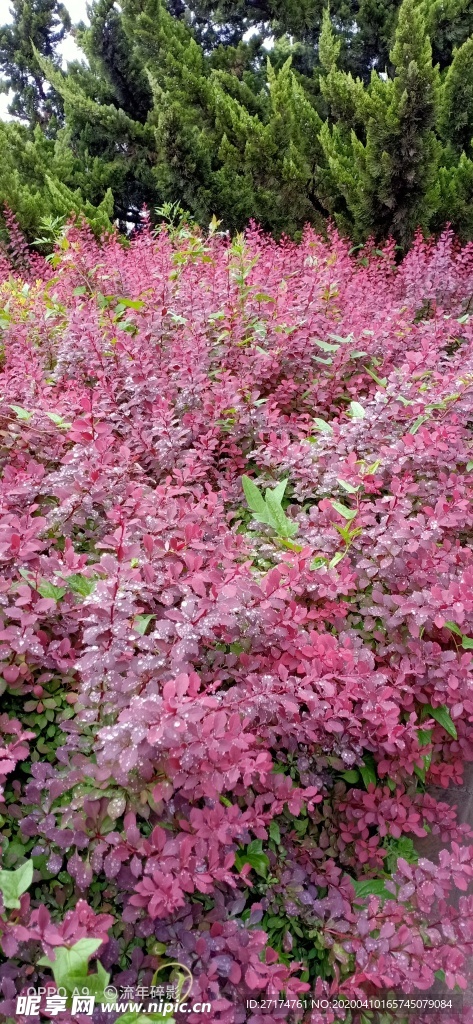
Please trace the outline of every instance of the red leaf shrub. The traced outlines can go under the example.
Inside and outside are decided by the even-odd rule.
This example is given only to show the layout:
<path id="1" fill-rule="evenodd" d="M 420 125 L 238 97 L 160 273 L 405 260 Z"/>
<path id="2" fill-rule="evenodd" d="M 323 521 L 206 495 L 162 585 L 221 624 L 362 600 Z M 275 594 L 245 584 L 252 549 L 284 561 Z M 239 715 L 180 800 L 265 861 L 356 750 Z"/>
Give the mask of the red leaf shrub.
<path id="1" fill-rule="evenodd" d="M 401 266 L 395 266 L 392 245 L 354 255 L 334 232 L 326 243 L 308 230 L 301 244 L 275 243 L 252 228 L 243 240 L 143 230 L 126 248 L 115 238 L 99 247 L 91 235 L 72 226 L 50 265 L 28 260 L 17 238 L 13 249 L 29 273 L 2 270 L 0 641 L 4 711 L 0 720 L 0 778 L 5 787 L 3 869 L 34 858 L 34 889 L 2 917 L 4 1013 L 13 1014 L 16 994 L 50 976 L 36 955 L 85 936 L 102 938 L 100 958 L 116 985 L 148 985 L 162 955 L 190 966 L 196 998 L 212 1001 L 212 1020 L 233 1024 L 263 1020 L 250 999 L 293 1000 L 270 1013 L 272 1019 L 321 1021 L 320 1013 L 295 1005 L 312 996 L 363 998 L 380 990 L 427 991 L 441 971 L 447 990 L 466 988 L 473 938 L 472 833 L 424 788 L 461 782 L 464 763 L 473 760 L 473 650 L 472 456 L 473 331 L 470 316 L 473 246 L 460 249 L 448 231 L 436 244 L 418 239 Z M 282 503 L 268 498 L 253 517 L 241 487 L 246 474 L 263 490 L 288 480 Z M 413 841 L 431 832 L 444 844 L 435 863 L 418 855 Z"/>

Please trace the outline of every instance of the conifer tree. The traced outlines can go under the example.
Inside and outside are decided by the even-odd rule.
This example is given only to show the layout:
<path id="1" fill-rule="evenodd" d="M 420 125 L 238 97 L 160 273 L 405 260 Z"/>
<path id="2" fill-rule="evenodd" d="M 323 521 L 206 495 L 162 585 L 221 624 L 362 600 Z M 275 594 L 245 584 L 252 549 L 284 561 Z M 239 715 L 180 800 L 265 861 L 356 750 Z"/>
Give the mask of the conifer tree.
<path id="1" fill-rule="evenodd" d="M 473 235 L 473 37 L 469 37 L 458 49 L 453 51 L 453 59 L 443 78 L 439 108 L 438 127 L 442 150 L 438 179 L 438 203 L 431 222 L 432 229 L 439 230 L 447 220 L 463 240 L 471 239 Z"/>
<path id="2" fill-rule="evenodd" d="M 38 56 L 39 63 L 63 99 L 69 137 L 74 152 L 93 170 L 82 184 L 84 195 L 95 204 L 108 186 L 114 193 L 117 216 L 122 223 L 138 218 L 143 200 L 153 207 L 165 201 L 178 201 L 205 224 L 215 212 L 227 228 L 239 228 L 253 215 L 271 230 L 298 230 L 322 208 L 316 196 L 317 158 L 322 152 L 317 138 L 322 122 L 288 64 L 277 76 L 268 65 L 269 81 L 260 69 L 251 43 L 206 55 L 185 22 L 172 17 L 157 0 L 125 0 L 120 18 L 111 0 L 95 0 L 90 27 L 81 30 L 78 37 L 88 57 L 89 67 L 72 66 L 66 76 Z"/>
<path id="3" fill-rule="evenodd" d="M 207 40 L 209 23 L 216 38 L 235 44 L 249 28 L 255 28 L 265 36 L 271 36 L 277 40 L 290 37 L 294 45 L 293 64 L 300 71 L 304 66 L 307 72 L 317 66 L 317 45 L 327 0 L 254 0 L 250 3 L 242 0 L 189 0 L 199 38 Z M 384 70 L 392 42 L 400 0 L 331 0 L 330 11 L 342 44 L 341 66 L 368 81 L 373 67 Z"/>
<path id="4" fill-rule="evenodd" d="M 148 123 L 153 134 L 155 154 L 153 164 L 153 178 L 157 192 L 163 200 L 177 200 L 195 216 L 205 222 L 211 217 L 211 175 L 216 143 L 211 108 L 210 66 L 207 58 L 185 23 L 172 17 L 161 6 L 158 0 L 146 0 L 133 28 L 130 21 L 133 10 L 133 2 L 127 9 L 127 24 L 130 37 L 134 38 L 136 51 L 147 67 L 153 98 L 148 117 Z"/>
<path id="5" fill-rule="evenodd" d="M 464 152 L 468 155 L 472 152 L 473 136 L 473 36 L 470 36 L 453 54 L 453 59 L 444 77 L 438 123 L 441 137 L 443 141 L 452 145 L 457 154 Z"/>
<path id="6" fill-rule="evenodd" d="M 334 213 L 344 225 L 351 225 L 356 237 L 362 239 L 372 232 L 378 239 L 393 234 L 404 246 L 409 243 L 417 226 L 428 226 L 438 163 L 439 147 L 434 132 L 439 86 L 438 70 L 433 67 L 431 46 L 422 16 L 414 0 L 403 0 L 393 48 L 390 57 L 394 70 L 394 78 L 384 78 L 374 71 L 368 88 L 337 68 L 335 46 L 330 42 L 331 32 L 327 17 L 321 44 L 331 55 L 326 63 L 326 76 L 321 85 L 332 113 L 337 119 L 332 128 L 327 121 L 321 130 L 321 139 L 330 169 L 330 184 L 335 193 L 331 203 Z"/>
<path id="7" fill-rule="evenodd" d="M 235 226 L 252 216 L 279 234 L 284 231 L 294 235 L 306 222 L 321 224 L 324 211 L 318 196 L 320 165 L 323 155 L 318 136 L 323 123 L 292 72 L 289 59 L 277 74 L 268 59 L 267 69 L 269 101 L 264 117 L 252 116 L 242 104 L 219 88 L 218 81 L 214 80 L 216 123 L 222 134 L 218 155 L 221 166 L 214 176 L 218 199 L 224 208 L 232 210 L 231 220 Z"/>
<path id="8" fill-rule="evenodd" d="M 82 26 L 77 33 L 78 42 L 87 56 L 87 64 L 76 62 L 69 65 L 67 75 L 58 70 L 51 61 L 36 57 L 45 75 L 62 98 L 65 112 L 68 141 L 83 171 L 78 170 L 81 190 L 86 198 L 95 205 L 100 202 L 108 189 L 112 190 L 115 201 L 115 215 L 124 231 L 128 221 L 138 220 L 140 207 L 146 202 L 155 205 L 158 200 L 150 167 L 154 157 L 154 134 L 146 119 L 152 103 L 152 94 L 145 68 L 137 65 L 125 31 L 122 18 L 117 12 L 113 0 L 96 0 L 91 9 L 91 23 L 89 27 Z"/>
<path id="9" fill-rule="evenodd" d="M 296 235 L 307 221 L 320 227 L 328 214 L 357 241 L 392 234 L 406 247 L 418 227 L 439 230 L 448 218 L 463 238 L 473 237 L 473 34 L 473 0 L 355 0 L 331 0 L 330 15 L 324 0 L 235 0 L 91 0 L 89 25 L 76 27 L 76 37 L 86 56 L 62 71 L 56 47 L 70 24 L 56 0 L 14 0 L 14 23 L 0 31 L 5 87 L 13 87 L 15 109 L 26 125 L 0 125 L 0 135 L 8 152 L 0 169 L 0 189 L 31 236 L 43 216 L 64 216 L 64 211 L 86 210 L 98 231 L 115 218 L 123 231 L 138 219 L 143 202 L 153 211 L 166 202 L 177 202 L 205 226 L 215 213 L 224 228 L 241 229 L 252 216 L 268 230 Z M 269 32 L 275 37 L 269 63 L 262 44 Z M 31 27 L 31 40 L 23 51 L 20 25 Z M 248 26 L 259 30 L 250 40 L 242 38 Z"/>
<path id="10" fill-rule="evenodd" d="M 432 42 L 433 54 L 433 63 L 438 64 L 441 70 L 449 69 L 454 50 L 459 48 L 473 33 L 473 5 L 472 0 L 420 0 L 420 8 L 425 21 L 427 31 Z"/>
<path id="11" fill-rule="evenodd" d="M 57 67 L 60 63 L 57 53 L 57 46 L 71 29 L 71 21 L 66 7 L 55 0 L 11 0 L 12 23 L 0 27 L 0 90 L 4 92 L 12 91 L 13 95 L 9 107 L 9 113 L 33 128 L 38 123 L 51 134 L 56 128 L 62 117 L 61 97 L 45 83 L 45 77 L 35 55 L 35 50 L 48 59 Z"/>
<path id="12" fill-rule="evenodd" d="M 441 231 L 445 224 L 449 223 L 462 242 L 473 241 L 473 160 L 462 153 L 459 159 L 454 161 L 445 160 L 439 168 L 437 186 L 436 204 L 432 216 L 430 224 L 431 230 L 437 233 Z"/>
<path id="13" fill-rule="evenodd" d="M 65 139 L 51 140 L 46 137 L 38 124 L 31 134 L 24 126 L 13 121 L 6 123 L 0 122 L 0 149 L 2 156 L 0 163 L 0 195 L 2 203 L 13 211 L 23 230 L 30 239 L 35 239 L 41 231 L 41 223 L 48 218 L 64 221 L 72 214 L 86 217 L 94 230 L 99 234 L 112 228 L 113 214 L 113 196 L 110 191 L 101 196 L 96 204 L 91 202 L 81 188 L 81 169 Z M 0 235 L 2 230 L 3 211 L 0 207 Z"/>

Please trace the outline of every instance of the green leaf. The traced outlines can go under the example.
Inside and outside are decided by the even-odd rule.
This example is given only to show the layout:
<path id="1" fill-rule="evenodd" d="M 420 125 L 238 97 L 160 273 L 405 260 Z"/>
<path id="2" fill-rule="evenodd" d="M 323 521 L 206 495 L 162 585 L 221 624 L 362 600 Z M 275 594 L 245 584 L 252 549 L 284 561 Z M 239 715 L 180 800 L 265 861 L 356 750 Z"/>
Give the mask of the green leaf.
<path id="1" fill-rule="evenodd" d="M 33 861 L 29 860 L 13 871 L 0 870 L 0 890 L 2 894 L 4 905 L 6 909 L 16 909 L 20 908 L 20 896 L 27 891 L 33 880 Z"/>
<path id="2" fill-rule="evenodd" d="M 421 425 L 429 419 L 429 415 L 420 415 L 414 422 L 409 431 L 410 434 L 413 435 L 417 432 Z"/>
<path id="3" fill-rule="evenodd" d="M 261 514 L 254 512 L 253 517 L 255 521 L 262 523 L 266 525 L 273 525 L 270 520 L 270 516 L 269 511 L 265 504 L 265 512 Z"/>
<path id="4" fill-rule="evenodd" d="M 235 862 L 237 870 L 241 871 L 244 865 L 248 864 L 262 877 L 266 876 L 270 864 L 268 856 L 262 852 L 262 840 L 253 840 L 245 850 L 241 851 L 236 855 Z"/>
<path id="5" fill-rule="evenodd" d="M 314 423 L 315 427 L 323 433 L 329 434 L 333 434 L 333 429 L 331 425 L 322 419 L 317 417 L 318 418 L 314 418 Z"/>
<path id="6" fill-rule="evenodd" d="M 132 321 L 128 320 L 119 320 L 116 324 L 116 330 L 132 334 L 134 334 L 136 330 L 136 325 Z"/>
<path id="7" fill-rule="evenodd" d="M 90 995 L 94 995 L 97 1002 L 102 1001 L 105 999 L 104 990 L 108 985 L 110 980 L 110 975 L 104 968 L 99 960 L 97 960 L 97 971 L 93 974 L 87 974 L 86 985 L 89 991 Z"/>
<path id="8" fill-rule="evenodd" d="M 52 599 L 57 602 L 63 597 L 66 592 L 67 587 L 58 587 L 47 581 L 43 581 L 38 585 L 37 589 L 41 597 Z"/>
<path id="9" fill-rule="evenodd" d="M 259 489 L 253 481 L 248 476 L 244 475 L 242 477 L 242 485 L 249 508 L 261 516 L 265 517 L 260 521 L 267 522 L 267 509 L 265 501 Z"/>
<path id="10" fill-rule="evenodd" d="M 369 784 L 377 785 L 377 777 L 375 763 L 372 755 L 365 754 L 364 763 L 358 767 L 366 789 Z"/>
<path id="11" fill-rule="evenodd" d="M 384 389 L 386 388 L 388 382 L 386 377 L 380 378 L 373 370 L 366 366 L 364 366 L 365 371 L 367 372 L 378 385 Z"/>
<path id="12" fill-rule="evenodd" d="M 341 777 L 347 782 L 351 784 L 354 784 L 358 782 L 360 777 L 359 773 L 356 769 L 352 769 L 345 772 L 341 773 Z"/>
<path id="13" fill-rule="evenodd" d="M 340 479 L 338 479 L 337 482 L 347 493 L 352 494 L 359 492 L 359 485 L 355 487 L 348 482 Z"/>
<path id="14" fill-rule="evenodd" d="M 463 636 L 463 635 L 460 629 L 456 623 L 452 621 L 448 620 L 449 621 L 445 621 L 444 625 L 450 629 L 453 633 L 461 637 Z"/>
<path id="15" fill-rule="evenodd" d="M 268 520 L 280 537 L 289 538 L 293 537 L 297 533 L 298 529 L 297 524 L 291 522 L 286 516 L 279 501 L 275 497 L 273 491 L 266 491 L 265 500 L 268 512 Z"/>
<path id="16" fill-rule="evenodd" d="M 312 571 L 316 571 L 327 564 L 327 559 L 321 556 L 317 556 L 312 560 L 310 564 L 310 568 Z"/>
<path id="17" fill-rule="evenodd" d="M 348 509 L 348 508 L 338 501 L 332 500 L 331 503 L 334 509 L 344 518 L 348 520 L 351 520 L 355 518 L 357 514 L 357 510 Z"/>
<path id="18" fill-rule="evenodd" d="M 351 334 L 346 337 L 342 337 L 336 334 L 332 333 L 328 335 L 329 337 L 340 344 L 345 344 L 349 343 L 353 341 L 353 335 Z"/>
<path id="19" fill-rule="evenodd" d="M 62 429 L 69 429 L 72 424 L 63 420 L 63 418 L 58 414 L 51 412 L 46 412 L 46 414 L 51 421 L 57 426 Z"/>
<path id="20" fill-rule="evenodd" d="M 74 288 L 72 294 L 75 296 L 79 296 L 85 294 L 87 290 L 87 288 L 85 285 L 81 285 Z"/>
<path id="21" fill-rule="evenodd" d="M 329 562 L 329 568 L 333 568 L 345 557 L 346 553 L 346 551 L 338 551 Z"/>
<path id="22" fill-rule="evenodd" d="M 272 821 L 269 826 L 269 835 L 272 840 L 278 845 L 280 844 L 281 840 L 281 836 L 279 827 L 276 821 Z"/>
<path id="23" fill-rule="evenodd" d="M 135 310 L 141 310 L 144 306 L 144 302 L 141 300 L 134 300 L 126 298 L 121 297 L 118 301 L 115 311 L 117 313 L 121 312 L 128 308 Z"/>
<path id="24" fill-rule="evenodd" d="M 409 864 L 418 864 L 419 856 L 415 848 L 412 840 L 406 836 L 402 836 L 397 839 L 386 837 L 383 844 L 385 848 L 388 852 L 388 856 L 386 862 L 387 871 L 392 874 L 396 871 L 397 866 L 397 862 L 400 857 L 404 858 Z"/>
<path id="25" fill-rule="evenodd" d="M 290 550 L 294 551 L 298 553 L 303 550 L 303 545 L 297 544 L 286 538 L 281 539 L 282 545 Z M 294 523 L 291 526 L 292 535 L 294 536 L 298 529 Z M 296 527 L 296 529 L 293 528 Z"/>
<path id="26" fill-rule="evenodd" d="M 275 498 L 280 504 L 284 496 L 288 481 L 288 478 L 278 483 L 276 487 L 272 489 L 272 493 Z"/>
<path id="27" fill-rule="evenodd" d="M 15 405 L 8 406 L 14 411 L 19 419 L 24 421 L 28 421 L 33 417 L 33 413 L 19 406 Z"/>
<path id="28" fill-rule="evenodd" d="M 256 873 L 262 877 L 266 877 L 269 866 L 269 859 L 266 855 L 261 853 L 262 854 L 246 854 L 244 860 L 247 863 L 256 871 Z"/>
<path id="29" fill-rule="evenodd" d="M 349 406 L 350 410 L 351 417 L 354 419 L 362 419 L 366 416 L 365 410 L 361 404 L 355 401 L 351 401 Z"/>
<path id="30" fill-rule="evenodd" d="M 133 622 L 133 629 L 141 635 L 144 635 L 149 624 L 156 616 L 152 614 L 145 615 L 139 615 L 135 616 Z"/>
<path id="31" fill-rule="evenodd" d="M 70 589 L 75 593 L 79 594 L 80 596 L 87 597 L 94 591 L 96 585 L 96 581 L 80 574 L 71 574 L 67 579 L 67 583 Z"/>
<path id="32" fill-rule="evenodd" d="M 467 472 L 469 472 L 473 470 L 473 461 L 469 461 L 467 464 L 466 468 Z"/>
<path id="33" fill-rule="evenodd" d="M 432 716 L 445 730 L 452 738 L 457 739 L 457 731 L 446 706 L 444 705 L 434 708 L 430 705 L 425 705 L 424 711 L 425 710 L 431 718 Z"/>
<path id="34" fill-rule="evenodd" d="M 375 473 L 381 464 L 381 460 L 376 460 L 366 468 L 365 473 L 367 475 L 371 475 Z"/>
<path id="35" fill-rule="evenodd" d="M 385 883 L 383 879 L 370 879 L 360 881 L 352 880 L 352 884 L 357 898 L 362 899 L 366 898 L 372 895 L 378 896 L 384 899 L 395 899 L 395 896 L 385 889 Z"/>
<path id="36" fill-rule="evenodd" d="M 420 746 L 424 746 L 428 745 L 431 741 L 432 735 L 432 730 L 418 729 L 418 741 Z"/>
<path id="37" fill-rule="evenodd" d="M 331 344 L 327 342 L 320 340 L 314 339 L 315 344 L 325 352 L 336 352 L 339 348 L 339 344 Z"/>
<path id="38" fill-rule="evenodd" d="M 102 944 L 102 940 L 95 938 L 82 938 L 70 948 L 62 947 L 55 947 L 56 960 L 52 961 L 46 957 L 42 957 L 37 963 L 41 966 L 46 966 L 51 969 L 57 986 L 65 988 L 68 993 L 72 992 L 75 987 L 79 987 L 81 983 L 88 984 L 89 980 L 88 973 L 88 959 L 95 954 Z"/>
<path id="39" fill-rule="evenodd" d="M 269 918 L 264 918 L 264 922 L 263 926 L 273 929 L 279 930 L 287 927 L 287 920 L 285 917 L 281 917 L 273 915 L 268 917 Z"/>
<path id="40" fill-rule="evenodd" d="M 469 638 L 468 636 L 462 635 L 462 648 L 467 650 L 472 649 L 473 649 L 473 639 Z"/>

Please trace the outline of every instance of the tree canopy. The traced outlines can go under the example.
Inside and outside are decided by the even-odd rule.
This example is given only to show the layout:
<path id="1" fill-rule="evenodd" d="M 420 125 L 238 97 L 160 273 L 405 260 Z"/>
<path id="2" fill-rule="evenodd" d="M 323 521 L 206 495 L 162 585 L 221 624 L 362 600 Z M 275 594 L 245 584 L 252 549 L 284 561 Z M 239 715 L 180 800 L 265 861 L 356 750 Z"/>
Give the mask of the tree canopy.
<path id="1" fill-rule="evenodd" d="M 433 231 L 449 220 L 463 239 L 472 238 L 473 128 L 473 1 L 461 0 L 332 0 L 330 11 L 322 0 L 188 0 L 121 0 L 92 0 L 89 24 L 72 28 L 85 59 L 62 68 L 58 47 L 70 27 L 67 12 L 57 0 L 14 0 L 12 23 L 0 30 L 0 65 L 5 87 L 13 93 L 10 110 L 19 122 L 0 125 L 9 153 L 0 170 L 1 193 L 29 234 L 36 232 L 43 216 L 64 216 L 68 205 L 77 212 L 83 209 L 99 231 L 111 216 L 122 226 L 137 221 L 143 203 L 153 210 L 177 201 L 204 225 L 215 214 L 225 229 L 239 229 L 252 217 L 276 234 L 297 235 L 307 221 L 320 227 L 328 215 L 357 242 L 371 235 L 380 240 L 391 234 L 405 248 L 418 226 Z"/>

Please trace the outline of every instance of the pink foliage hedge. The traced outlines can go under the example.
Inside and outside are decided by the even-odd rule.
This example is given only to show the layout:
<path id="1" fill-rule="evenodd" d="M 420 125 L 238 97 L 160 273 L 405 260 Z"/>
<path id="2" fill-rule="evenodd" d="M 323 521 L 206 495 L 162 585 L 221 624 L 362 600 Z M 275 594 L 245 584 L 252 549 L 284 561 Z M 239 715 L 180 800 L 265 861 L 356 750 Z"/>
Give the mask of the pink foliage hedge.
<path id="1" fill-rule="evenodd" d="M 2 260 L 0 626 L 3 701 L 0 728 L 4 869 L 34 857 L 35 879 L 20 906 L 1 915 L 3 1013 L 15 1018 L 15 995 L 51 976 L 36 960 L 87 935 L 104 940 L 98 955 L 117 986 L 148 984 L 162 956 L 191 967 L 195 997 L 212 1001 L 211 1022 L 360 1020 L 359 1014 L 296 1009 L 296 1001 L 311 995 L 362 997 L 381 991 L 423 992 L 442 978 L 445 992 L 465 989 L 473 940 L 473 835 L 428 788 L 461 783 L 465 762 L 473 761 L 473 317 L 473 247 L 458 248 L 448 231 L 434 245 L 420 239 L 398 267 L 393 246 L 354 252 L 333 232 L 327 242 L 307 231 L 301 245 L 274 242 L 253 229 L 236 241 L 185 231 L 151 233 L 146 227 L 126 248 L 116 237 L 100 247 L 88 233 L 71 226 L 50 264 L 17 248 L 13 270 Z M 252 517 L 242 487 L 243 474 L 265 489 L 287 479 L 283 510 L 298 532 L 291 538 Z M 265 1013 L 246 1006 L 263 998 L 295 1001 Z M 429 832 L 441 850 L 431 861 L 417 851 Z"/>

